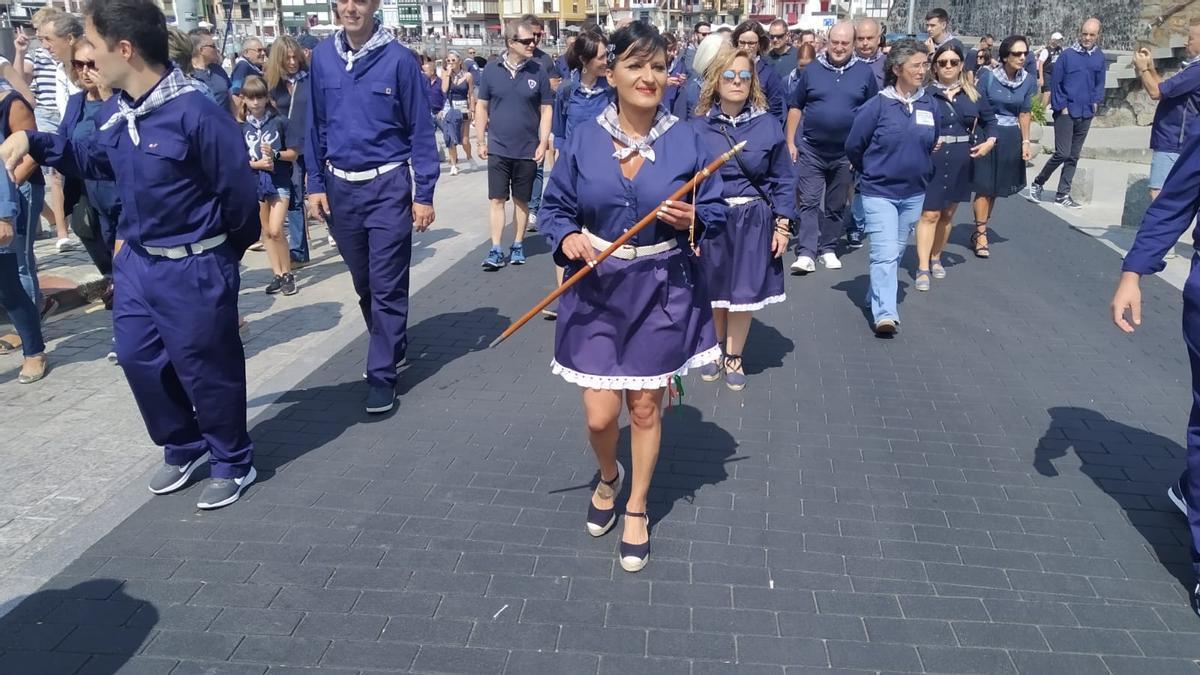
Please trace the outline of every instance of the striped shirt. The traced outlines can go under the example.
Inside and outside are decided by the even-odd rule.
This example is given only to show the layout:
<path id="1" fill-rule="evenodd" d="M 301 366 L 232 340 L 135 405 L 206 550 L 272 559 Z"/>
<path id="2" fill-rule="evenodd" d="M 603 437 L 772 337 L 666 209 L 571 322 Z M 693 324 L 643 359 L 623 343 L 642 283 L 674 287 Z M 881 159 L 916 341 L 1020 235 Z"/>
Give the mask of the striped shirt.
<path id="1" fill-rule="evenodd" d="M 39 48 L 25 55 L 25 62 L 33 68 L 34 78 L 31 86 L 35 99 L 36 108 L 44 108 L 46 112 L 52 112 L 57 113 L 57 74 L 59 70 L 59 66 L 44 47 Z"/>

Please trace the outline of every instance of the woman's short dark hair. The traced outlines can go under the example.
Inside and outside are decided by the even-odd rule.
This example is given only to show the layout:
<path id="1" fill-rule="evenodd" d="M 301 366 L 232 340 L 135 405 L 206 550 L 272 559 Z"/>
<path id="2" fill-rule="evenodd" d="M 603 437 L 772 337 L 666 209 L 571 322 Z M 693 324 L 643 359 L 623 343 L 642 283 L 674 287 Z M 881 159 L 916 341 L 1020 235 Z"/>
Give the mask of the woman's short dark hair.
<path id="1" fill-rule="evenodd" d="M 769 47 L 769 39 L 766 31 L 759 22 L 753 20 L 749 20 L 741 23 L 733 30 L 732 39 L 734 46 L 739 47 L 738 42 L 742 34 L 749 32 L 755 33 L 759 40 L 759 53 L 765 53 Z"/>
<path id="2" fill-rule="evenodd" d="M 580 70 L 589 62 L 601 54 L 607 48 L 607 39 L 597 31 L 581 31 L 565 55 L 566 63 L 571 71 Z"/>
<path id="3" fill-rule="evenodd" d="M 652 56 L 660 52 L 665 60 L 667 52 L 666 43 L 659 31 L 651 25 L 641 21 L 635 21 L 614 32 L 609 42 L 612 49 L 609 65 L 614 65 L 617 61 L 634 56 Z"/>
<path id="4" fill-rule="evenodd" d="M 1001 42 L 998 52 L 1000 60 L 1007 59 L 1010 55 L 1015 44 L 1019 42 L 1025 42 L 1027 50 L 1029 44 L 1028 39 L 1023 35 L 1010 35 Z"/>
<path id="5" fill-rule="evenodd" d="M 87 0 L 83 13 L 90 18 L 97 32 L 104 40 L 108 48 L 112 50 L 119 41 L 128 41 L 143 60 L 152 65 L 165 66 L 169 61 L 167 26 L 163 12 L 152 0 Z"/>
<path id="6" fill-rule="evenodd" d="M 894 86 L 898 80 L 894 72 L 894 68 L 902 65 L 917 53 L 928 54 L 928 50 L 924 43 L 911 38 L 904 38 L 893 43 L 885 62 L 885 86 Z"/>
<path id="7" fill-rule="evenodd" d="M 807 57 L 811 61 L 816 59 L 816 51 L 815 46 L 811 43 L 804 43 L 797 48 L 797 60 Z"/>
<path id="8" fill-rule="evenodd" d="M 939 20 L 948 24 L 950 19 L 948 12 L 942 8 L 939 7 L 931 9 L 926 15 L 924 20 L 928 21 L 934 19 Z"/>

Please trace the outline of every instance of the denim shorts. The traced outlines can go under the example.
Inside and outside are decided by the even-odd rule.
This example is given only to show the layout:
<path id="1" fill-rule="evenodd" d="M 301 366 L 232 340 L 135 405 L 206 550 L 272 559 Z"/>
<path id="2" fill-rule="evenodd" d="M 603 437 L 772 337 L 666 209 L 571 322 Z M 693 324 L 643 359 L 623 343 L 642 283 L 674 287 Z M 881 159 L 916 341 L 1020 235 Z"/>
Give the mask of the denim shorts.
<path id="1" fill-rule="evenodd" d="M 1149 179 L 1149 189 L 1161 190 L 1168 175 L 1178 159 L 1180 155 L 1176 153 L 1161 151 L 1153 151 Z"/>

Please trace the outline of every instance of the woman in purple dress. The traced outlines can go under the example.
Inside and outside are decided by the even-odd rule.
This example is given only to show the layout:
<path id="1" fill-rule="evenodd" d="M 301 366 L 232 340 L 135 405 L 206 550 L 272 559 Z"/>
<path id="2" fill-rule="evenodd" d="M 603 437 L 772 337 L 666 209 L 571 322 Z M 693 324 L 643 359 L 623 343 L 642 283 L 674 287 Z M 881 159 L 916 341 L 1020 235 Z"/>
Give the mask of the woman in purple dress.
<path id="1" fill-rule="evenodd" d="M 666 44 L 655 28 L 636 22 L 614 33 L 609 49 L 611 69 L 608 78 L 616 99 L 600 116 L 576 126 L 551 174 L 539 218 L 558 263 L 573 273 L 655 208 L 659 218 L 564 294 L 559 303 L 552 371 L 583 388 L 583 404 L 591 446 L 597 458 L 600 479 L 588 509 L 587 531 L 595 537 L 609 532 L 617 521 L 615 499 L 626 476 L 616 457 L 621 407 L 629 409 L 632 459 L 631 485 L 619 555 L 622 568 L 633 573 L 645 567 L 649 552 L 649 523 L 646 514 L 647 495 L 660 447 L 663 396 L 675 376 L 720 358 L 702 275 L 690 243 L 702 250 L 724 225 L 726 213 L 719 174 L 699 184 L 693 201 L 663 202 L 713 159 L 694 129 L 660 107 L 667 84 Z"/>
<path id="2" fill-rule="evenodd" d="M 707 70 L 693 125 L 712 154 L 721 154 L 740 141 L 747 141 L 746 149 L 721 167 L 724 200 L 729 207 L 728 221 L 718 236 L 709 238 L 700 260 L 713 309 L 717 337 L 725 351 L 723 363 L 701 366 L 700 375 L 706 381 L 716 381 L 724 373 L 727 387 L 738 392 L 747 384 L 741 361 L 754 311 L 785 300 L 782 257 L 790 239 L 789 215 L 794 211 L 793 171 L 782 128 L 768 110 L 749 52 L 729 47 L 722 50 Z"/>

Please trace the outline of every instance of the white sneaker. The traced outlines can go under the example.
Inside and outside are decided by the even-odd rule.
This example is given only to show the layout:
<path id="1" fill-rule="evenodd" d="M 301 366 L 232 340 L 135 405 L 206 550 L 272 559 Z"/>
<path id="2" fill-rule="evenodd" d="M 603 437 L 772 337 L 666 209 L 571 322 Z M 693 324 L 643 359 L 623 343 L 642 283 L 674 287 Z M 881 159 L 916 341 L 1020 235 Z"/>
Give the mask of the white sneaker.
<path id="1" fill-rule="evenodd" d="M 799 256 L 793 264 L 789 267 L 793 273 L 810 273 L 816 271 L 815 261 L 810 256 Z"/>
<path id="2" fill-rule="evenodd" d="M 56 245 L 56 250 L 60 253 L 71 251 L 77 247 L 77 242 L 68 237 L 57 239 Z"/>
<path id="3" fill-rule="evenodd" d="M 476 171 L 480 169 L 480 166 L 477 161 L 474 157 L 473 157 L 468 160 L 472 171 Z"/>
<path id="4" fill-rule="evenodd" d="M 829 269 L 841 269 L 843 266 L 836 254 L 832 252 L 827 252 L 822 254 L 821 254 L 819 259 L 823 266 Z"/>
<path id="5" fill-rule="evenodd" d="M 328 245 L 332 248 L 337 248 L 337 244 L 333 236 L 331 234 L 327 239 Z"/>
<path id="6" fill-rule="evenodd" d="M 451 176 L 455 176 L 459 175 L 459 170 L 457 165 L 450 167 L 449 175 Z"/>

